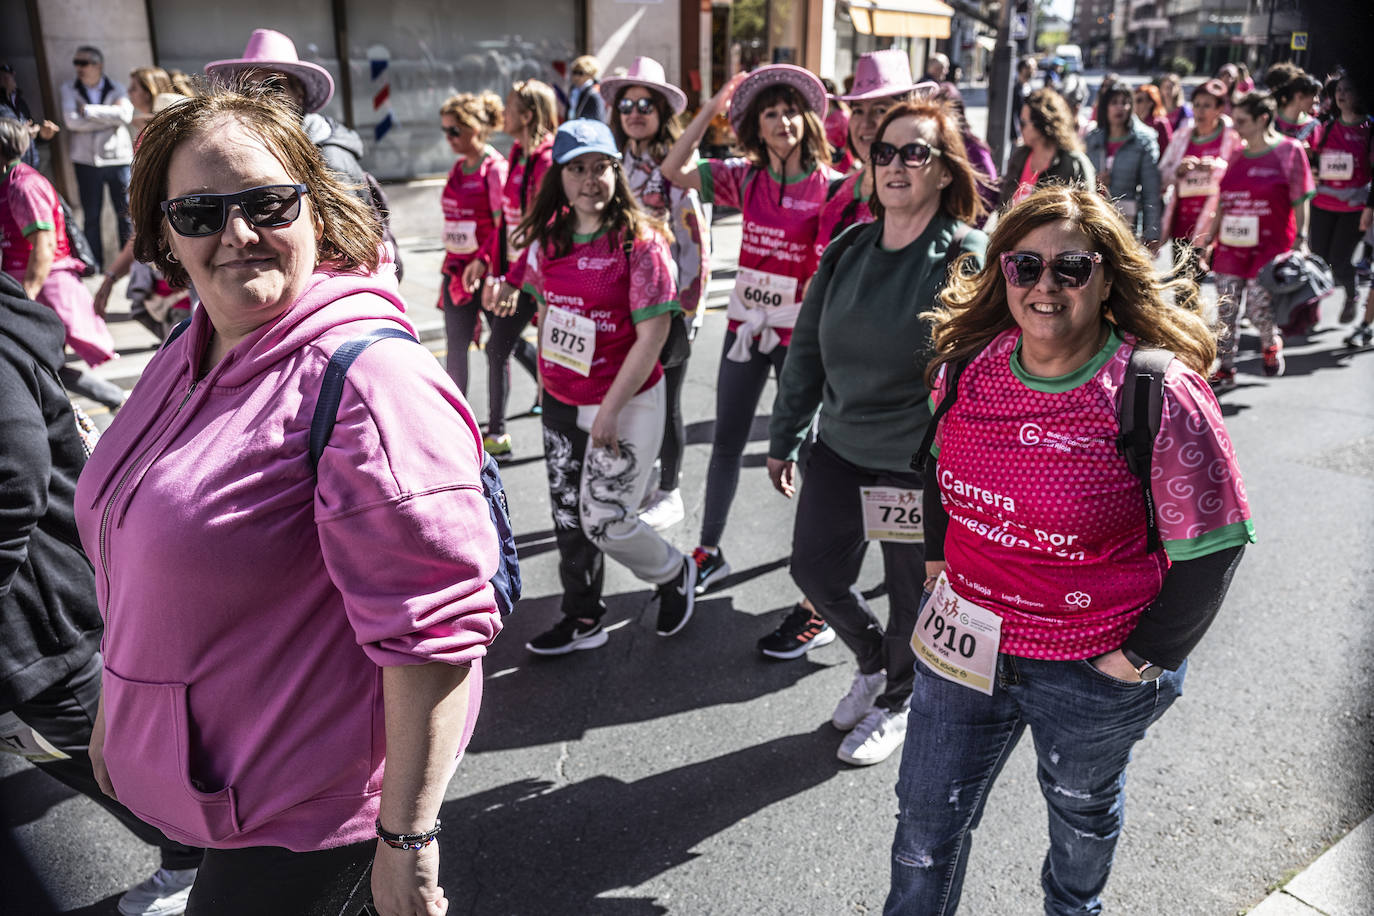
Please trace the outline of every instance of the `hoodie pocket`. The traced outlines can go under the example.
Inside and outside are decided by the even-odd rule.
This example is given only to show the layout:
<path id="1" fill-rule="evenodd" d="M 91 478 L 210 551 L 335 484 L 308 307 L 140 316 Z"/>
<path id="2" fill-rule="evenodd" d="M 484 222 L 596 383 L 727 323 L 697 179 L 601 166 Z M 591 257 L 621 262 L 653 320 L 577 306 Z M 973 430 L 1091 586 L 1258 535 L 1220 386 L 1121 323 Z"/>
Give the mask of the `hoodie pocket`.
<path id="1" fill-rule="evenodd" d="M 229 785 L 207 792 L 188 769 L 191 755 L 187 686 L 179 683 L 151 683 L 122 678 L 106 667 L 103 684 L 106 724 L 104 759 L 119 801 L 146 821 L 206 844 L 225 840 L 240 832 L 235 791 Z"/>

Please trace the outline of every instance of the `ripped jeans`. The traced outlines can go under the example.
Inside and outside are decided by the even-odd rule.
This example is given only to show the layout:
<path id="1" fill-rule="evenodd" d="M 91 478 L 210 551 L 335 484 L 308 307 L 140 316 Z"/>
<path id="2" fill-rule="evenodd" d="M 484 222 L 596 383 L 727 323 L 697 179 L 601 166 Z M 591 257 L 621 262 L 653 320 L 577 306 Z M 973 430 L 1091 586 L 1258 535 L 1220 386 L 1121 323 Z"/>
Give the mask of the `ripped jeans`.
<path id="1" fill-rule="evenodd" d="M 1125 771 L 1133 746 L 1181 693 L 1186 665 L 1151 682 L 1128 684 L 1100 672 L 1087 661 L 1049 661 L 999 655 L 995 693 L 990 697 L 935 675 L 918 661 L 897 791 L 900 812 L 892 852 L 892 881 L 884 912 L 888 916 L 946 916 L 957 910 L 973 832 L 981 817 L 987 795 L 1020 736 L 1029 727 L 1036 751 L 1038 780 L 1049 809 L 1049 847 L 1041 871 L 1045 915 L 1101 914 L 1100 894 L 1106 885 L 1123 820 Z"/>

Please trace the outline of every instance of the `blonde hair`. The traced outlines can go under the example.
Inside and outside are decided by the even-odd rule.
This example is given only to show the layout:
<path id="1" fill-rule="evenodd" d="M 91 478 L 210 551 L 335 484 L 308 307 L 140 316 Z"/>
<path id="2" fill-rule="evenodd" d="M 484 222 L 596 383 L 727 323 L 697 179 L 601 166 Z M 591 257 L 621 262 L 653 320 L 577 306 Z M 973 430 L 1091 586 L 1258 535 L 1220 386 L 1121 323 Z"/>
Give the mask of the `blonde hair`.
<path id="1" fill-rule="evenodd" d="M 580 72 L 591 77 L 594 82 L 600 77 L 602 70 L 601 64 L 597 58 L 591 55 L 582 55 L 573 60 L 571 67 L 571 71 L 576 72 Z"/>
<path id="2" fill-rule="evenodd" d="M 1104 319 L 1136 337 L 1142 345 L 1170 350 L 1189 368 L 1206 375 L 1217 353 L 1216 332 L 1203 321 L 1197 284 L 1187 275 L 1164 281 L 1157 279 L 1149 252 L 1138 241 L 1115 207 L 1097 192 L 1069 186 L 1051 186 L 1036 191 L 1027 200 L 1003 213 L 988 242 L 984 269 L 970 276 L 956 269 L 937 299 L 937 308 L 921 317 L 932 321 L 935 355 L 927 367 L 926 382 L 933 383 L 940 365 L 968 361 L 1001 333 L 1016 325 L 1007 303 L 1006 288 L 999 257 L 1012 249 L 1029 233 L 1046 224 L 1067 221 L 1089 238 L 1092 249 L 1103 256 L 1103 270 L 1110 272 L 1111 288 L 1102 310 Z"/>
<path id="3" fill-rule="evenodd" d="M 533 114 L 533 119 L 529 127 L 531 147 L 536 146 L 544 137 L 553 133 L 557 126 L 557 100 L 552 88 L 547 84 L 535 78 L 514 83 L 511 92 L 517 102 L 520 109 Z"/>
<path id="4" fill-rule="evenodd" d="M 139 67 L 130 72 L 130 82 L 138 84 L 148 95 L 150 99 L 154 99 L 160 94 L 176 91 L 167 71 L 159 67 Z"/>
<path id="5" fill-rule="evenodd" d="M 502 100 L 492 91 L 484 91 L 479 94 L 463 93 L 452 96 L 442 104 L 439 115 L 452 117 L 461 124 L 476 131 L 479 142 L 484 142 L 491 132 L 501 125 L 504 108 Z"/>

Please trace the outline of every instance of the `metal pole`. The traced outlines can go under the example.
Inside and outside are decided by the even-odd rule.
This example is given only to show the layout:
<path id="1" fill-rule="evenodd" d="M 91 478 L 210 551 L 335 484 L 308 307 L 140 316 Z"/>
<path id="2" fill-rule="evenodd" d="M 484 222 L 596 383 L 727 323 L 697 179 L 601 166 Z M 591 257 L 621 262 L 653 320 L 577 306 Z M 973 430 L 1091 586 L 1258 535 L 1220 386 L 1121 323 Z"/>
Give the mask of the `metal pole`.
<path id="1" fill-rule="evenodd" d="M 1268 24 L 1266 34 L 1266 67 L 1274 63 L 1276 55 L 1274 51 L 1273 29 L 1275 9 L 1277 4 L 1277 0 L 1269 0 L 1269 11 Z"/>
<path id="2" fill-rule="evenodd" d="M 1015 78 L 1014 62 L 1017 44 L 1011 40 L 1012 2 L 1004 0 L 1001 13 L 997 46 L 994 56 L 991 76 L 989 81 L 988 142 L 998 174 L 1004 172 L 1009 150 L 1009 132 L 1011 112 L 1012 82 Z"/>

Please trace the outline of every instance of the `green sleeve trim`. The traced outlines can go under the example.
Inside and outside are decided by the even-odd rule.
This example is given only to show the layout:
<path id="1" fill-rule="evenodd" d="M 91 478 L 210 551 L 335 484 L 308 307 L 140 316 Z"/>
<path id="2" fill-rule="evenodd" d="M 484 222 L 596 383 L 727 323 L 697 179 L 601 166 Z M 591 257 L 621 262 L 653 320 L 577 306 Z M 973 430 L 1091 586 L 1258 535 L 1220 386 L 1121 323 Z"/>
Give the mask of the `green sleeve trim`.
<path id="1" fill-rule="evenodd" d="M 522 290 L 536 299 L 540 305 L 548 306 L 541 292 L 538 290 L 533 282 L 528 281 L 523 284 Z"/>
<path id="2" fill-rule="evenodd" d="M 26 237 L 38 231 L 55 231 L 55 224 L 46 220 L 38 220 L 26 226 L 21 229 L 21 234 Z"/>
<path id="3" fill-rule="evenodd" d="M 631 315 L 632 322 L 636 324 L 663 315 L 681 311 L 680 303 L 676 298 L 664 302 L 632 310 Z"/>
<path id="4" fill-rule="evenodd" d="M 1224 549 L 1256 542 L 1256 537 L 1253 522 L 1248 519 L 1203 534 L 1196 538 L 1164 541 L 1164 546 L 1169 558 L 1175 562 L 1192 560 L 1212 554 Z"/>
<path id="5" fill-rule="evenodd" d="M 714 182 L 711 170 L 711 159 L 698 162 L 697 167 L 701 185 L 701 199 L 703 203 L 714 203 Z"/>
<path id="6" fill-rule="evenodd" d="M 1292 206 L 1295 207 L 1305 202 L 1312 200 L 1317 194 L 1317 189 L 1314 188 L 1312 191 L 1308 192 L 1293 202 Z"/>

